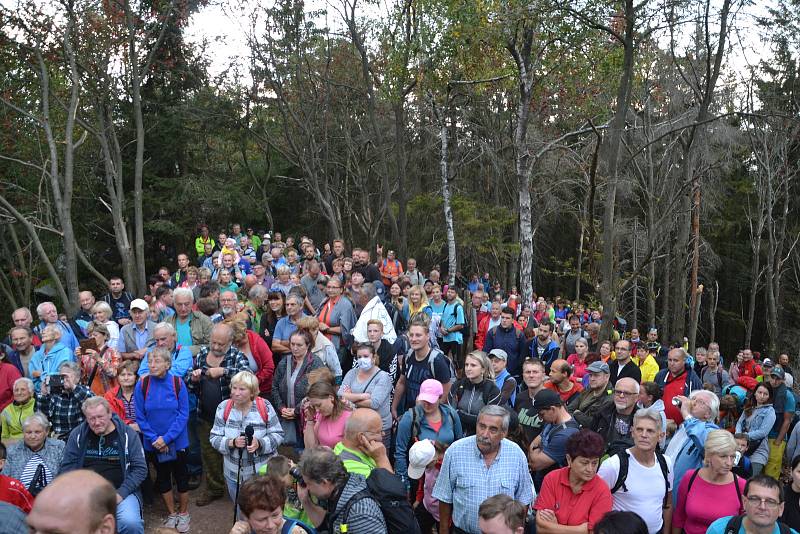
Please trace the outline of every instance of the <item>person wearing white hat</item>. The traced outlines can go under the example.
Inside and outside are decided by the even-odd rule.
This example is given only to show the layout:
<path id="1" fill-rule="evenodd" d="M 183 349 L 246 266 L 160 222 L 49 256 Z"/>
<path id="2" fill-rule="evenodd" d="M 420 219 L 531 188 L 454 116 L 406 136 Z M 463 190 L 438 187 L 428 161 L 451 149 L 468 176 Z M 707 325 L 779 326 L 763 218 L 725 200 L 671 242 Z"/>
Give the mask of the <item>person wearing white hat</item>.
<path id="1" fill-rule="evenodd" d="M 154 332 L 156 323 L 149 318 L 149 305 L 142 299 L 136 299 L 131 302 L 129 309 L 132 322 L 124 326 L 120 331 L 117 347 L 118 352 L 123 360 L 134 360 L 141 361 L 147 351 L 155 345 Z"/>
<path id="2" fill-rule="evenodd" d="M 409 460 L 408 477 L 415 480 L 421 479 L 418 489 L 414 498 L 414 512 L 422 532 L 430 532 L 434 526 L 438 532 L 439 514 L 439 502 L 431 495 L 441 468 L 443 454 L 446 447 L 429 439 L 424 439 L 415 443 L 409 450 Z"/>
<path id="3" fill-rule="evenodd" d="M 503 349 L 495 348 L 489 352 L 490 363 L 495 377 L 495 383 L 501 394 L 501 405 L 506 406 L 513 407 L 516 400 L 516 391 L 517 381 L 511 375 L 507 369 L 508 361 L 508 354 Z"/>

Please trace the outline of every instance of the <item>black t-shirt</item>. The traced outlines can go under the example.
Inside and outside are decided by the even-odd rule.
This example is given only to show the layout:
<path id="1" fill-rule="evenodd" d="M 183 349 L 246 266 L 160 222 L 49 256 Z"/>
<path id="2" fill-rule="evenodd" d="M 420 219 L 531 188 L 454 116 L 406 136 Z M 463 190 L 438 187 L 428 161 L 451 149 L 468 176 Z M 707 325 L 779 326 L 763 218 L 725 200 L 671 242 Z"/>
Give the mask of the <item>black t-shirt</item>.
<path id="1" fill-rule="evenodd" d="M 107 480 L 117 489 L 123 484 L 124 476 L 120 456 L 120 440 L 116 429 L 105 436 L 98 436 L 90 430 L 87 435 L 86 450 L 84 458 L 84 468 L 95 472 Z"/>
<path id="2" fill-rule="evenodd" d="M 439 351 L 431 350 L 426 358 L 419 362 L 413 352 L 410 357 L 406 357 L 406 367 L 405 371 L 406 381 L 406 388 L 403 405 L 401 407 L 403 413 L 409 409 L 415 406 L 422 382 L 432 378 L 440 381 L 443 385 L 450 382 L 451 376 L 449 362 L 446 357 Z M 431 367 L 430 358 L 434 358 L 433 363 L 434 376 L 431 375 Z"/>
<path id="3" fill-rule="evenodd" d="M 201 378 L 201 383 L 200 418 L 205 421 L 213 424 L 216 414 L 216 410 L 220 403 L 224 400 L 221 388 L 220 378 L 210 378 L 207 374 Z"/>
<path id="4" fill-rule="evenodd" d="M 800 529 L 800 493 L 795 492 L 792 488 L 791 484 L 787 484 L 784 491 L 785 495 L 785 504 L 784 511 L 779 521 L 796 530 Z"/>
<path id="5" fill-rule="evenodd" d="M 538 414 L 538 410 L 534 410 L 532 400 L 527 389 L 517 394 L 514 408 L 518 415 L 519 424 L 523 431 L 528 444 L 530 444 L 541 432 L 545 424 Z"/>
<path id="6" fill-rule="evenodd" d="M 109 305 L 111 307 L 113 316 L 110 319 L 117 321 L 120 319 L 130 319 L 130 313 L 129 308 L 134 296 L 131 293 L 123 291 L 120 297 L 116 298 L 110 293 L 106 295 L 105 300 Z"/>

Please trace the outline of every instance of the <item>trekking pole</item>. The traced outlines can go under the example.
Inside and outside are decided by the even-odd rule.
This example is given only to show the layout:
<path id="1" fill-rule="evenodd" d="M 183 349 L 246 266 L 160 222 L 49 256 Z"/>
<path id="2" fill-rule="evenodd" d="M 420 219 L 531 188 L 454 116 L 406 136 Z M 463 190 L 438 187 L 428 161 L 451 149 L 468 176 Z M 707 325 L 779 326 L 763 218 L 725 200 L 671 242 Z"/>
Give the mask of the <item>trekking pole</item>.
<path id="1" fill-rule="evenodd" d="M 235 497 L 234 504 L 234 514 L 233 523 L 236 524 L 238 517 L 238 499 L 240 488 L 240 479 L 242 466 L 242 462 L 243 450 L 239 447 L 239 454 L 237 474 L 236 487 Z"/>

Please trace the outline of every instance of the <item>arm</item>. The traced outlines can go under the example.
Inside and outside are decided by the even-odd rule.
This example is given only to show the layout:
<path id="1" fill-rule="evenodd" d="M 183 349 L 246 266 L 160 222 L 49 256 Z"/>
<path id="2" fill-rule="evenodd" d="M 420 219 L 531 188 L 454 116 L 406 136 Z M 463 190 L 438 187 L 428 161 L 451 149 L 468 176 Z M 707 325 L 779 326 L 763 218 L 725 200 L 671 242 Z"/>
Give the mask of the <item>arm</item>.
<path id="1" fill-rule="evenodd" d="M 536 471 L 545 469 L 555 464 L 555 460 L 545 453 L 540 446 L 540 441 L 534 441 L 529 448 L 528 456 L 528 460 L 531 470 Z"/>
<path id="2" fill-rule="evenodd" d="M 326 510 L 316 504 L 311 500 L 307 488 L 298 484 L 297 492 L 300 500 L 303 506 L 303 509 L 307 514 L 314 527 L 320 528 L 326 516 Z"/>
<path id="3" fill-rule="evenodd" d="M 405 375 L 402 373 L 395 387 L 394 397 L 392 402 L 391 411 L 393 418 L 396 419 L 398 418 L 397 410 L 400 403 L 404 396 L 406 389 L 406 382 Z"/>
<path id="4" fill-rule="evenodd" d="M 284 433 L 280 424 L 280 422 L 274 409 L 268 402 L 267 405 L 267 409 L 269 422 L 266 431 L 266 435 L 260 439 L 262 450 L 262 452 L 270 455 L 277 451 L 278 448 L 283 440 Z"/>
<path id="5" fill-rule="evenodd" d="M 258 362 L 259 366 L 256 376 L 260 384 L 267 383 L 271 383 L 275 369 L 273 354 L 266 342 L 258 335 L 251 336 L 249 332 L 251 349 Z"/>
<path id="6" fill-rule="evenodd" d="M 142 383 L 140 380 L 136 385 L 134 391 L 135 415 L 136 421 L 139 426 L 145 440 L 149 443 L 155 442 L 159 437 L 152 428 L 147 418 L 147 410 L 145 400 L 141 389 Z"/>
<path id="7" fill-rule="evenodd" d="M 186 429 L 189 415 L 189 410 L 188 393 L 185 386 L 181 383 L 177 398 L 177 412 L 170 425 L 169 429 L 162 438 L 164 442 L 168 445 L 177 439 L 180 434 Z M 171 383 L 168 387 L 172 387 Z"/>
<path id="8" fill-rule="evenodd" d="M 452 504 L 439 500 L 439 512 L 440 516 L 439 529 L 439 534 L 450 534 L 450 529 L 449 525 L 451 520 L 452 510 Z"/>
<path id="9" fill-rule="evenodd" d="M 277 367 L 273 376 L 273 382 L 270 397 L 270 401 L 275 410 L 279 412 L 285 405 L 280 393 L 281 385 L 284 380 L 285 366 L 279 364 Z"/>
<path id="10" fill-rule="evenodd" d="M 185 347 L 181 347 L 170 369 L 170 374 L 176 376 L 183 378 L 193 367 L 193 360 L 191 351 Z"/>
<path id="11" fill-rule="evenodd" d="M 502 388 L 500 392 L 501 395 L 500 400 L 500 404 L 506 404 L 509 400 L 516 389 L 516 380 L 512 378 L 505 381 Z"/>
<path id="12" fill-rule="evenodd" d="M 380 407 L 389 402 L 391 391 L 391 379 L 388 373 L 384 371 L 379 371 L 379 376 L 376 377 L 372 385 L 372 391 L 365 394 L 369 403 L 366 407 L 369 407 L 377 411 Z"/>
<path id="13" fill-rule="evenodd" d="M 765 418 L 762 420 L 761 425 L 757 428 L 751 428 L 748 434 L 748 439 L 755 440 L 760 440 L 767 436 L 774 425 L 776 420 L 776 415 L 774 410 L 769 410 Z M 791 413 L 784 414 L 784 417 L 789 414 L 789 423 L 794 414 L 793 412 Z"/>
<path id="14" fill-rule="evenodd" d="M 133 429 L 126 429 L 129 438 L 128 461 L 127 473 L 122 484 L 117 491 L 120 497 L 123 499 L 136 492 L 146 477 L 148 468 L 146 463 L 141 441 Z"/>
<path id="15" fill-rule="evenodd" d="M 306 417 L 304 424 L 303 439 L 306 449 L 313 447 L 319 444 L 317 436 L 319 422 L 314 419 L 310 417 Z"/>
<path id="16" fill-rule="evenodd" d="M 407 456 L 408 444 L 411 434 L 411 414 L 407 412 L 401 418 L 397 429 L 395 451 L 395 473 L 403 479 L 407 479 Z"/>
<path id="17" fill-rule="evenodd" d="M 671 491 L 667 493 L 666 499 L 667 503 L 662 512 L 663 522 L 662 532 L 667 533 L 672 532 L 672 517 L 673 513 L 672 500 L 672 493 Z"/>
<path id="18" fill-rule="evenodd" d="M 288 344 L 288 340 L 280 339 L 273 336 L 272 343 L 272 349 L 274 353 L 285 353 L 290 352 L 290 348 Z"/>
<path id="19" fill-rule="evenodd" d="M 230 440 L 226 438 L 226 423 L 223 416 L 225 405 L 227 401 L 223 401 L 217 408 L 213 426 L 211 430 L 209 439 L 211 446 L 224 456 L 228 456 L 232 453 L 229 444 Z"/>
<path id="20" fill-rule="evenodd" d="M 73 431 L 70 434 L 65 446 L 64 445 L 63 454 L 59 470 L 59 474 L 82 468 L 83 466 L 78 464 L 80 453 L 80 448 L 77 442 L 77 432 Z"/>
<path id="21" fill-rule="evenodd" d="M 581 525 L 573 526 L 559 525 L 558 523 L 546 520 L 547 515 L 540 513 L 536 517 L 536 526 L 538 534 L 589 534 L 588 523 L 582 523 Z"/>
<path id="22" fill-rule="evenodd" d="M 787 411 L 783 414 L 783 422 L 779 431 L 778 435 L 775 439 L 775 444 L 780 444 L 784 440 L 789 427 L 792 420 L 795 414 L 793 409 L 791 412 Z"/>

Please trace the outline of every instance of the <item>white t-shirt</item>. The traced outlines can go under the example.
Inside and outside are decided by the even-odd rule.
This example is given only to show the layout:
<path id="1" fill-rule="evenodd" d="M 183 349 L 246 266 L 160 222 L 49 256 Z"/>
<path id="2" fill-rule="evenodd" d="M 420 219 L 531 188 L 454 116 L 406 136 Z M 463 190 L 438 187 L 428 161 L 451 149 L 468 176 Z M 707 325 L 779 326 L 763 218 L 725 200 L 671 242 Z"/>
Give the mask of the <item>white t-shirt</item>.
<path id="1" fill-rule="evenodd" d="M 652 467 L 644 467 L 629 453 L 629 468 L 625 483 L 626 491 L 622 488 L 612 495 L 613 499 L 612 509 L 618 511 L 631 511 L 637 513 L 646 523 L 650 534 L 656 534 L 663 526 L 663 501 L 665 494 L 664 477 L 657 459 Z M 614 455 L 605 460 L 599 468 L 598 475 L 612 488 L 616 484 L 620 466 L 618 455 Z M 673 484 L 673 461 L 669 456 L 665 456 L 668 468 L 668 478 L 671 488 Z"/>

